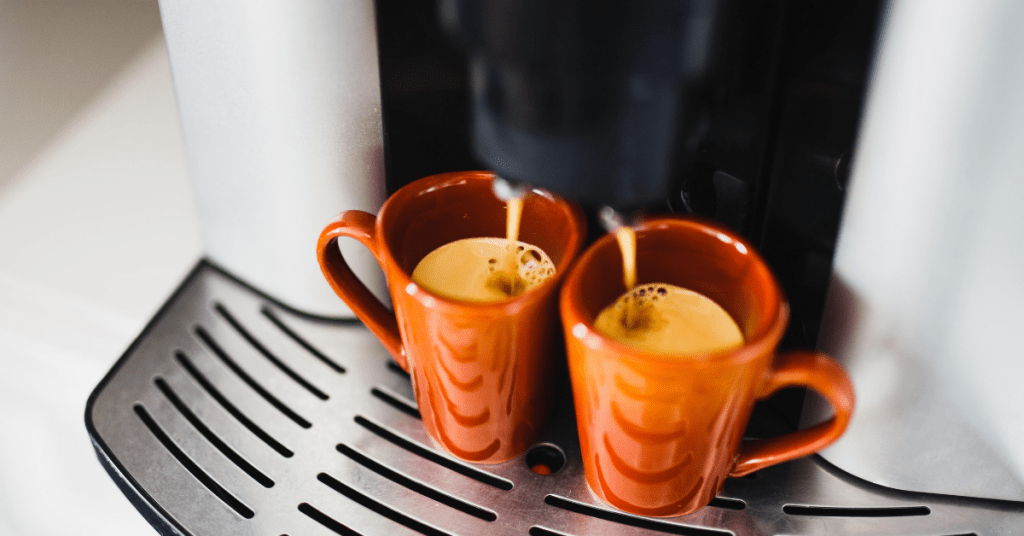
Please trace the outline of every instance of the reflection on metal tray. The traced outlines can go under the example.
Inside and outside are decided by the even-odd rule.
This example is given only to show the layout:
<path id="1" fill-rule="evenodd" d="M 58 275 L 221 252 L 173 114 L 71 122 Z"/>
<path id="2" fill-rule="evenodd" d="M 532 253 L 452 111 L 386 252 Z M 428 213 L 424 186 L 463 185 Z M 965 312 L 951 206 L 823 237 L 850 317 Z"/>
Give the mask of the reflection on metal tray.
<path id="1" fill-rule="evenodd" d="M 1024 526 L 1024 504 L 923 495 L 887 489 L 858 480 L 814 457 L 763 470 L 752 477 L 728 480 L 723 495 L 706 508 L 683 518 L 653 519 L 624 514 L 599 502 L 590 492 L 583 477 L 570 396 L 565 392 L 554 420 L 533 450 L 517 459 L 498 465 L 474 465 L 457 461 L 438 450 L 421 425 L 407 375 L 398 368 L 371 334 L 357 323 L 316 318 L 288 309 L 204 260 L 196 268 L 95 390 L 86 407 L 86 424 L 102 464 L 139 511 L 164 535 L 349 535 L 412 534 L 445 535 L 513 534 L 534 536 L 608 534 L 646 535 L 671 534 L 704 536 L 797 534 L 943 536 L 1011 534 Z M 561 467 L 548 477 L 533 472 L 526 464 L 534 459 Z"/>

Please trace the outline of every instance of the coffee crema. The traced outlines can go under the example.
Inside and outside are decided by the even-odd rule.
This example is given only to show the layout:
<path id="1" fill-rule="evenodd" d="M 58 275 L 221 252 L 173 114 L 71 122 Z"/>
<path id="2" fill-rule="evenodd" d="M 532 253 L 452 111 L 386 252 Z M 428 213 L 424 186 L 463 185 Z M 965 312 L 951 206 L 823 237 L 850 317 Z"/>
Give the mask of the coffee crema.
<path id="1" fill-rule="evenodd" d="M 710 298 L 688 289 L 665 283 L 643 284 L 624 294 L 600 312 L 595 322 L 595 330 L 610 338 L 646 351 L 683 357 L 738 348 L 744 344 L 744 337 L 737 324 L 725 310 Z"/>
<path id="2" fill-rule="evenodd" d="M 418 285 L 438 295 L 459 301 L 479 303 L 495 303 L 509 300 L 541 284 L 555 274 L 555 266 L 546 253 L 538 247 L 527 243 L 494 237 L 478 237 L 453 241 L 434 250 L 419 262 L 412 273 L 412 280 Z"/>

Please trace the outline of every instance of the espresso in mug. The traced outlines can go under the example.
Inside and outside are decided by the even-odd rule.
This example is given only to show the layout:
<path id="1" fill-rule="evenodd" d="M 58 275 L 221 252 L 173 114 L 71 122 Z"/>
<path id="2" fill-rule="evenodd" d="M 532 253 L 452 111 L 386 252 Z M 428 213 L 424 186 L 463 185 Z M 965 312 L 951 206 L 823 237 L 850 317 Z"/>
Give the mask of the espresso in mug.
<path id="1" fill-rule="evenodd" d="M 557 196 L 534 191 L 524 200 L 522 240 L 500 232 L 508 196 L 496 196 L 493 172 L 463 171 L 427 177 L 410 183 L 391 195 L 376 215 L 356 210 L 342 212 L 323 229 L 317 243 L 318 261 L 327 281 L 394 359 L 410 376 L 423 427 L 437 446 L 456 458 L 475 463 L 504 463 L 522 454 L 533 444 L 547 422 L 557 390 L 558 362 L 564 347 L 558 328 L 558 283 L 584 244 L 586 223 L 582 210 Z M 393 308 L 387 308 L 350 270 L 337 244 L 341 238 L 358 240 L 379 262 L 386 277 Z M 498 289 L 500 302 L 489 304 L 442 298 L 439 293 L 458 295 L 476 262 L 476 288 Z M 531 288 L 531 280 L 550 275 L 548 280 Z M 502 281 L 492 275 L 501 272 L 516 276 Z"/>
<path id="2" fill-rule="evenodd" d="M 506 238 L 480 237 L 458 240 L 444 245 L 434 250 L 418 263 L 412 274 L 412 280 L 418 285 L 440 296 L 464 302 L 491 303 L 509 300 L 541 284 L 555 273 L 554 265 L 546 253 L 538 247 L 519 241 L 510 241 Z"/>
<path id="3" fill-rule="evenodd" d="M 597 331 L 610 338 L 643 350 L 658 353 L 678 355 L 689 355 L 722 351 L 740 347 L 744 342 L 743 336 L 734 320 L 714 301 L 699 293 L 678 286 L 662 283 L 640 285 L 622 296 L 598 314 L 594 327 Z"/>
<path id="4" fill-rule="evenodd" d="M 517 197 L 507 201 L 506 238 L 486 237 L 468 238 L 450 242 L 432 251 L 418 263 L 412 274 L 412 280 L 422 287 L 444 297 L 460 301 L 479 303 L 493 303 L 509 300 L 541 284 L 555 274 L 554 264 L 546 253 L 539 247 L 517 240 L 523 207 L 523 197 Z"/>
<path id="5" fill-rule="evenodd" d="M 638 247 L 635 259 L 641 281 L 604 313 L 624 284 L 617 280 L 623 255 L 613 235 L 600 238 L 578 260 L 561 287 L 560 307 L 580 441 L 580 452 L 587 484 L 602 501 L 633 514 L 652 516 L 685 516 L 708 504 L 721 493 L 727 477 L 737 477 L 817 451 L 837 439 L 848 424 L 854 403 L 852 384 L 836 362 L 811 350 L 775 354 L 788 321 L 788 305 L 769 268 L 751 246 L 728 230 L 696 219 L 667 217 L 637 223 Z M 809 387 L 825 397 L 835 410 L 835 417 L 827 422 L 781 437 L 745 441 L 743 433 L 756 402 L 792 385 Z M 693 348 L 671 346 L 690 337 L 696 341 Z M 742 336 L 734 326 L 733 317 L 744 327 Z"/>
<path id="6" fill-rule="evenodd" d="M 744 337 L 737 324 L 725 310 L 711 299 L 694 291 L 666 283 L 636 285 L 636 240 L 634 231 L 626 226 L 617 231 L 617 239 L 622 254 L 624 283 L 629 290 L 600 312 L 594 324 L 596 330 L 609 338 L 646 351 L 681 356 L 724 351 L 740 347 L 744 342 Z"/>

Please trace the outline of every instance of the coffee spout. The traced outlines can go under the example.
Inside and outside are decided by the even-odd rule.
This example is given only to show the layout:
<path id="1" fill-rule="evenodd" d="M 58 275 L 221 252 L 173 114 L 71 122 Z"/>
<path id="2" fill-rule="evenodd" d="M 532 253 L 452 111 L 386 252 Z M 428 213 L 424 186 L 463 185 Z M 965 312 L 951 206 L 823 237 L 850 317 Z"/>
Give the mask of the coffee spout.
<path id="1" fill-rule="evenodd" d="M 598 219 L 605 231 L 611 233 L 615 233 L 617 230 L 625 225 L 625 219 L 622 213 L 609 206 L 602 206 L 598 213 Z"/>
<path id="2" fill-rule="evenodd" d="M 492 182 L 492 190 L 496 197 L 507 203 L 512 200 L 517 199 L 522 199 L 529 190 L 529 184 L 521 182 L 510 181 L 499 176 L 495 176 Z"/>

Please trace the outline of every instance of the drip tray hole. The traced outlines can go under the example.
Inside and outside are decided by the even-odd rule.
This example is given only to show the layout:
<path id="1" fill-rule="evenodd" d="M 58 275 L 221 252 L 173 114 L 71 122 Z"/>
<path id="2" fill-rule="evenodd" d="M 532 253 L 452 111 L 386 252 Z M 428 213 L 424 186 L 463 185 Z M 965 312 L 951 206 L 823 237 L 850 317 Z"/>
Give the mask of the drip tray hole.
<path id="1" fill-rule="evenodd" d="M 547 476 L 555 473 L 565 465 L 565 456 L 560 448 L 552 444 L 539 444 L 530 449 L 525 457 L 525 461 L 528 467 L 534 472 L 538 474 Z"/>

